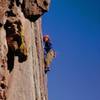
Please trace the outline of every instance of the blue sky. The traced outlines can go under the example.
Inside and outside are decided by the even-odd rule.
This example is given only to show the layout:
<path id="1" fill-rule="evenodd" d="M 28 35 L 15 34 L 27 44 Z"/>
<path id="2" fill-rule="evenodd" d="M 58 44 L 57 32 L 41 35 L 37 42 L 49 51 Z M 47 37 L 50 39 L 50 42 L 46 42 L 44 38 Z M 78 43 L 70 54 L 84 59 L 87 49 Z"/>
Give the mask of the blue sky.
<path id="1" fill-rule="evenodd" d="M 52 0 L 49 11 L 48 13 L 44 14 L 43 19 L 43 25 L 42 23 L 43 28 L 43 32 L 44 34 L 48 34 L 52 37 L 53 46 L 57 53 L 57 57 L 56 58 L 51 65 L 51 70 L 48 74 L 48 78 L 49 100 L 100 100 L 100 1 L 98 0 Z"/>

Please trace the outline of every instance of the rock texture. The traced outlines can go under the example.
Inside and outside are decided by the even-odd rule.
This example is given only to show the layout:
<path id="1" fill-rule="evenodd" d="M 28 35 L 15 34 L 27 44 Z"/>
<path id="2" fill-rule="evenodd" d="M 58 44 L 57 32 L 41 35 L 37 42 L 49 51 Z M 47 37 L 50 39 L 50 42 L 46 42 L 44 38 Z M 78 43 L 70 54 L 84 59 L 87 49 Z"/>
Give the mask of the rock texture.
<path id="1" fill-rule="evenodd" d="M 41 24 L 41 18 L 39 18 L 43 13 L 47 11 L 49 6 L 50 1 L 48 0 L 0 0 L 0 100 L 48 100 L 47 91 L 47 80 L 46 75 L 44 69 L 44 54 L 42 42 L 42 36 L 41 31 L 42 33 Z"/>
<path id="2" fill-rule="evenodd" d="M 43 13 L 47 11 L 49 6 L 50 1 L 48 0 L 23 0 L 23 3 L 21 5 L 22 10 L 24 13 L 25 17 L 32 21 L 34 21 L 38 19 L 42 14 L 43 16 Z"/>

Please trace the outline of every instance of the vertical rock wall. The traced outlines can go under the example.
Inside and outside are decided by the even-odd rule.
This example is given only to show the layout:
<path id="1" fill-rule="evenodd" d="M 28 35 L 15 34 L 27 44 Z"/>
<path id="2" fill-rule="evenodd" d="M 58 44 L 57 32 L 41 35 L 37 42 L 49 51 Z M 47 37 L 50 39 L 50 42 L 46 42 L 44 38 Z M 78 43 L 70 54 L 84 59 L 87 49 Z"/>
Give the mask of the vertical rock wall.
<path id="1" fill-rule="evenodd" d="M 43 13 L 47 11 L 49 3 L 49 1 L 47 0 L 8 0 L 0 0 L 0 48 L 0 100 L 46 100 L 48 99 L 47 92 L 47 79 L 44 70 L 44 54 L 42 42 L 42 35 L 41 22 L 41 18 L 39 18 Z M 23 57 L 26 57 L 24 60 Z M 23 59 L 21 62 L 20 59 Z M 27 5 L 29 4 L 30 6 Z M 10 57 L 9 55 L 10 53 Z"/>
<path id="2" fill-rule="evenodd" d="M 12 71 L 10 76 L 9 79 L 9 84 L 8 88 L 9 87 L 8 91 L 7 100 L 47 100 L 47 92 L 45 91 L 46 87 L 46 79 L 45 81 L 46 76 L 44 72 L 44 63 L 43 50 L 41 38 L 42 38 L 41 35 L 41 19 L 40 19 L 34 23 L 27 22 L 26 27 L 27 25 L 27 30 L 24 32 L 28 32 L 28 33 L 27 37 L 29 34 L 30 40 L 30 45 L 29 52 L 28 56 L 29 54 L 27 61 L 23 62 L 24 63 L 20 63 L 19 64 L 17 56 L 15 59 L 15 63 L 13 71 Z"/>

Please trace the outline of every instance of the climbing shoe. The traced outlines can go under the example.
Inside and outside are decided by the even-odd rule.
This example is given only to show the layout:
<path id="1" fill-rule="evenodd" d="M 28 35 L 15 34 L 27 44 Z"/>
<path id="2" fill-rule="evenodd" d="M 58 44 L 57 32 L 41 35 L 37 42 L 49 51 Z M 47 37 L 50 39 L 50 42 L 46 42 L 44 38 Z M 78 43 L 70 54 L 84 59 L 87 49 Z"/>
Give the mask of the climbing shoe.
<path id="1" fill-rule="evenodd" d="M 45 67 L 45 73 L 46 73 L 51 70 L 50 69 L 49 67 Z"/>

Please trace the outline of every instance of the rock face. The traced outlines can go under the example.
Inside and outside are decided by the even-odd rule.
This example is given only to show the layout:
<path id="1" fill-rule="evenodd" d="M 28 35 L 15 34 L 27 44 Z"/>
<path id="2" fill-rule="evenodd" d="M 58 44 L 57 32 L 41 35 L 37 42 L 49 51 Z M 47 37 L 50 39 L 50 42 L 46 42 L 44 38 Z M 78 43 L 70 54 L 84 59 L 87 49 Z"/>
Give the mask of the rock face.
<path id="1" fill-rule="evenodd" d="M 47 0 L 23 0 L 23 3 L 21 5 L 22 10 L 24 13 L 25 17 L 29 19 L 30 21 L 34 21 L 38 19 L 42 14 L 43 16 L 43 13 L 47 11 L 49 6 L 49 2 L 51 1 Z"/>
<path id="2" fill-rule="evenodd" d="M 44 53 L 42 40 L 42 36 L 41 31 L 42 33 L 41 24 L 41 18 L 39 18 L 43 13 L 47 11 L 49 6 L 50 1 L 48 0 L 0 0 L 0 100 L 48 100 L 47 91 L 47 80 L 46 75 L 44 69 Z"/>

